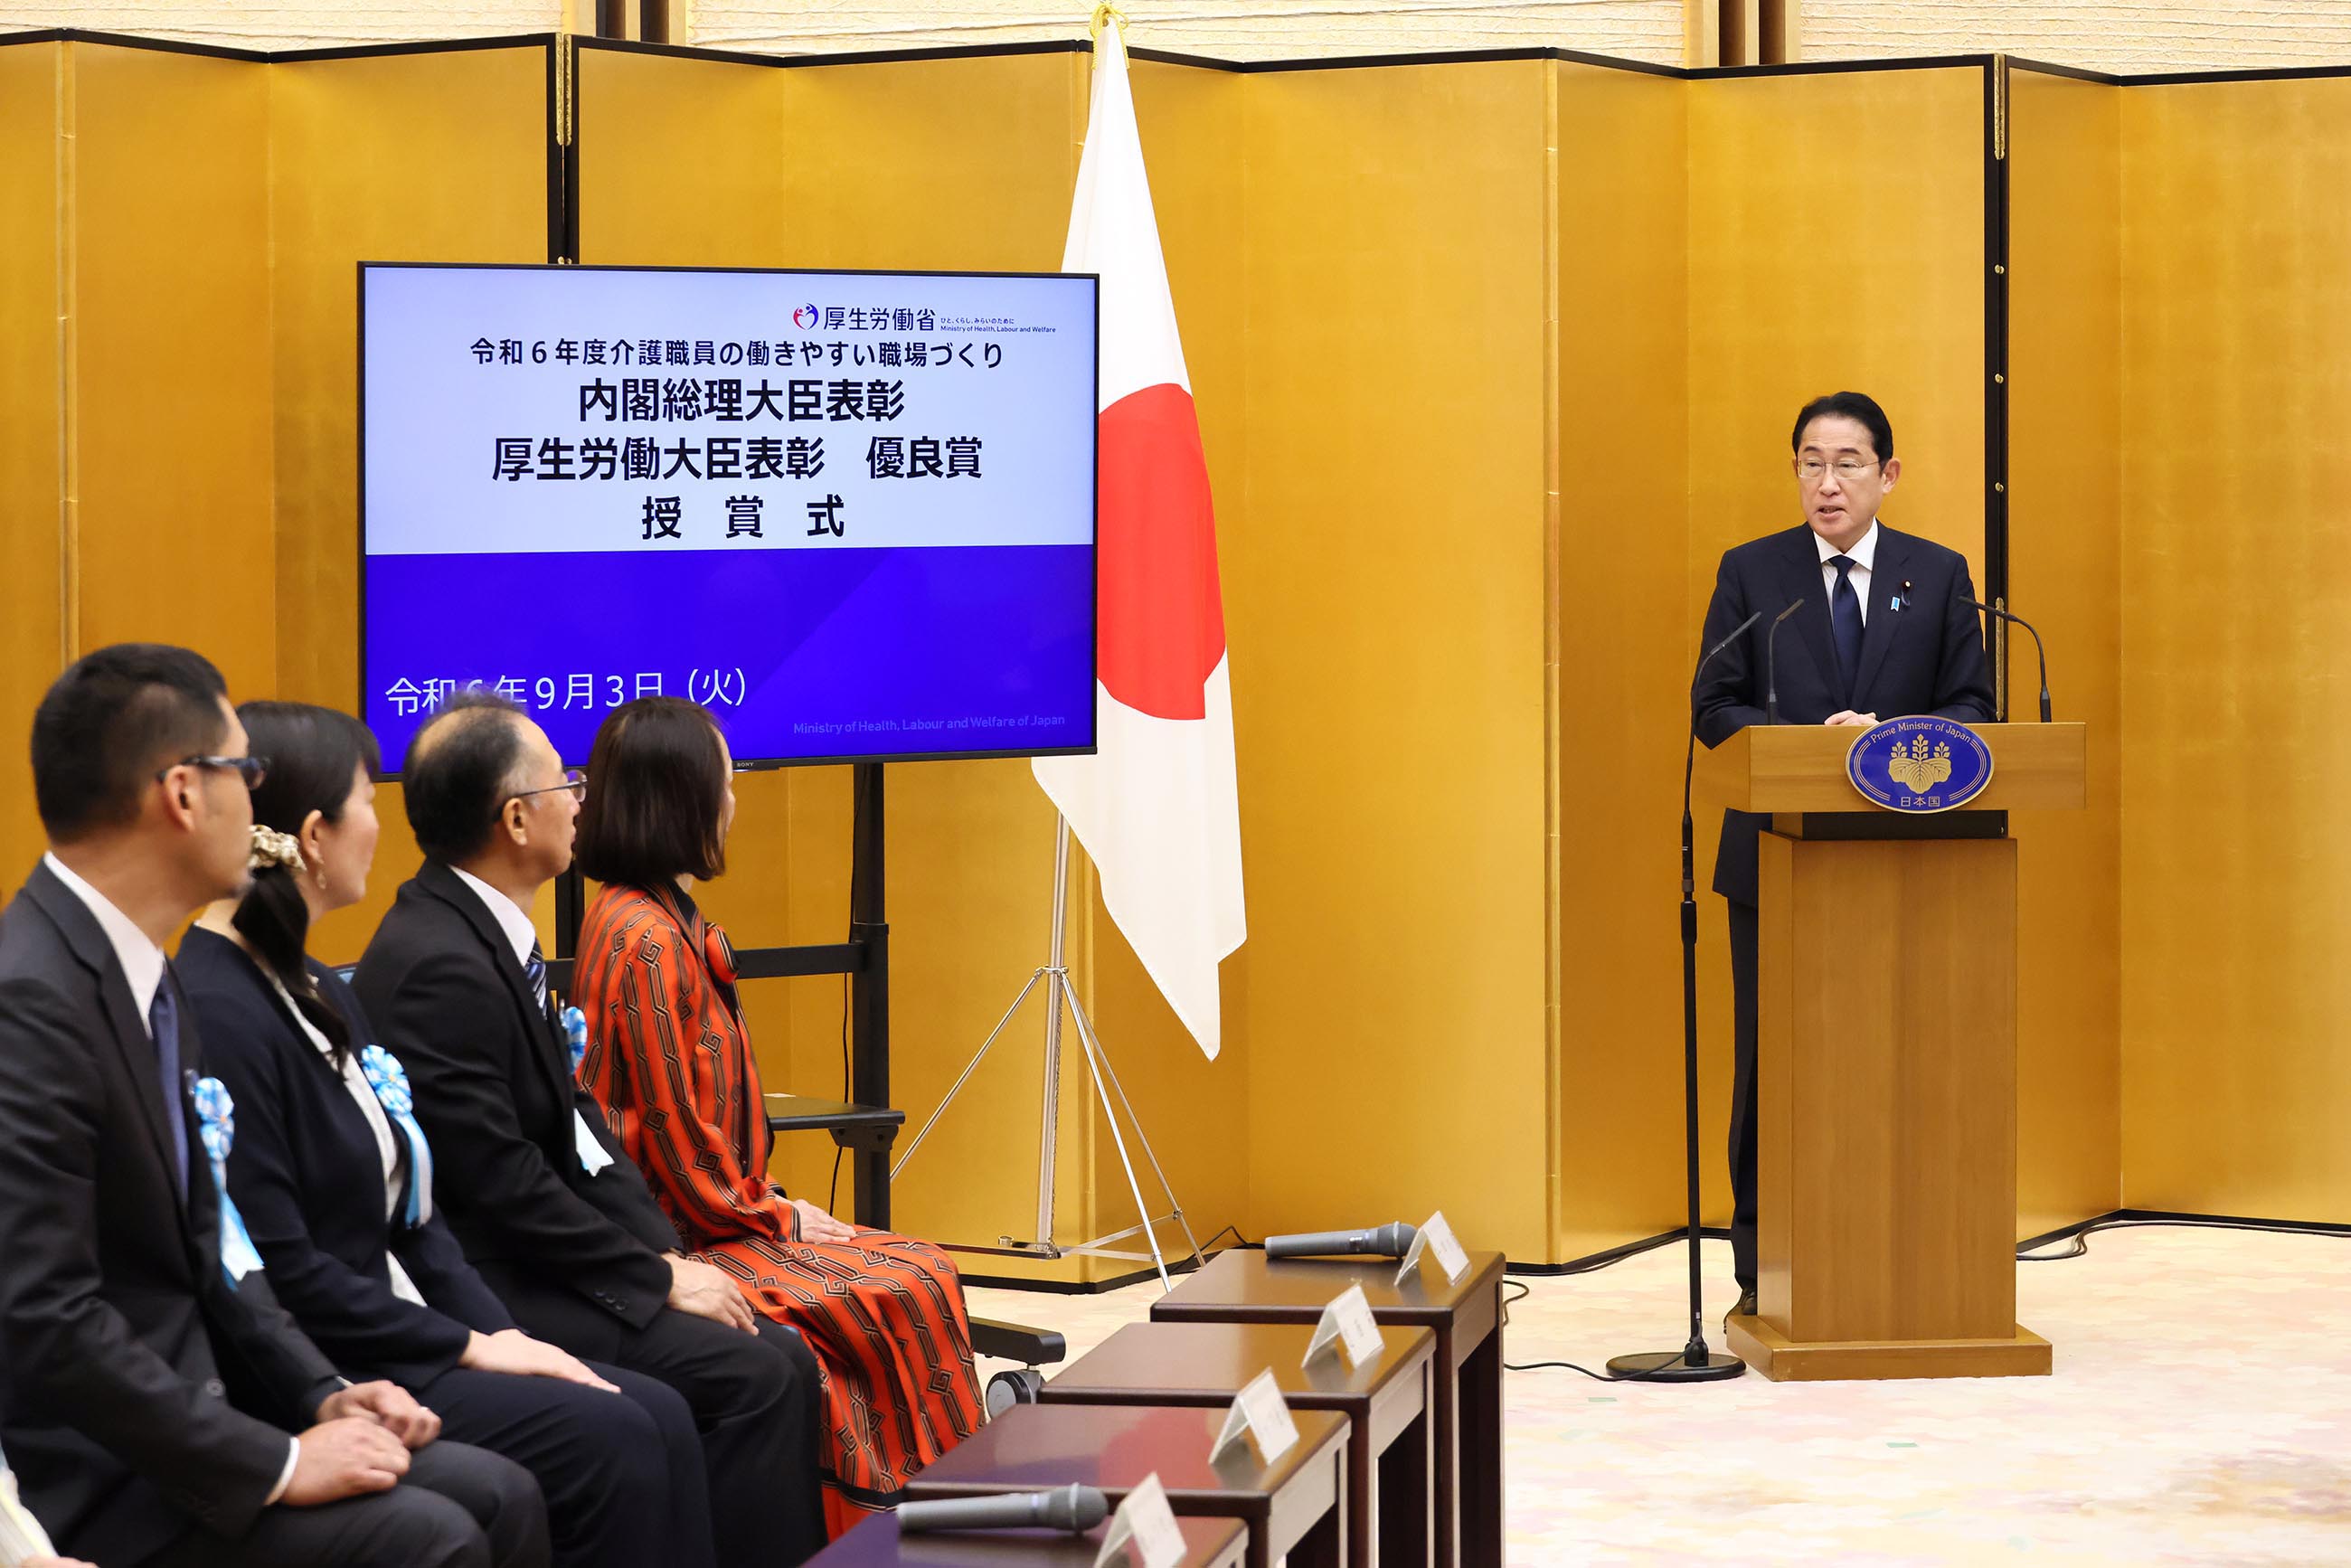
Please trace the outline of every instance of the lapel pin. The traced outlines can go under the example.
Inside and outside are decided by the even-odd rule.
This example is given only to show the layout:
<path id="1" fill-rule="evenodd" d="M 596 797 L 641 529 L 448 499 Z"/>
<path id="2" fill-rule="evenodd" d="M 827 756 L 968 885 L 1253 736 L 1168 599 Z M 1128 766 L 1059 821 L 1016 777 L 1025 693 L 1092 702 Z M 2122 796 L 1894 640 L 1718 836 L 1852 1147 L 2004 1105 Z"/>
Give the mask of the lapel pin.
<path id="1" fill-rule="evenodd" d="M 1904 580 L 1900 584 L 1899 589 L 1890 604 L 1890 609 L 1898 613 L 1907 603 L 1912 589 L 1912 582 L 1908 580 Z"/>

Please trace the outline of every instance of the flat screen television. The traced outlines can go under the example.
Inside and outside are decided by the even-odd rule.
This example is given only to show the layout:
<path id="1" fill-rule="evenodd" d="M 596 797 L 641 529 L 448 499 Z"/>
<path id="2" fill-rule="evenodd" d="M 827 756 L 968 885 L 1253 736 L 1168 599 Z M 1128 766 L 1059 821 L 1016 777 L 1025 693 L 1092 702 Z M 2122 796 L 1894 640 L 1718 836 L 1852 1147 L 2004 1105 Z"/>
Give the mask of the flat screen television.
<path id="1" fill-rule="evenodd" d="M 395 770 L 414 730 L 454 694 L 479 685 L 506 695 L 544 727 L 568 763 L 584 762 L 598 723 L 619 703 L 653 694 L 692 697 L 717 714 L 738 762 L 769 764 L 1081 753 L 1094 747 L 1097 278 L 1083 275 L 369 264 L 360 266 L 360 710 Z"/>

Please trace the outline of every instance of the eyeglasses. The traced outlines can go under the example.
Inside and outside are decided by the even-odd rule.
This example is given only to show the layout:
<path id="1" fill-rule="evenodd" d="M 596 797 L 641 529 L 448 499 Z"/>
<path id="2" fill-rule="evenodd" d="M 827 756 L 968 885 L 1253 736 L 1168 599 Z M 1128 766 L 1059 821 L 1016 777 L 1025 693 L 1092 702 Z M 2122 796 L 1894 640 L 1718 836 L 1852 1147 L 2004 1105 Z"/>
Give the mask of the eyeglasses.
<path id="1" fill-rule="evenodd" d="M 250 756 L 235 758 L 219 756 L 197 755 L 183 758 L 172 766 L 233 770 L 240 774 L 248 790 L 257 789 L 266 779 L 271 760 L 265 757 Z M 159 783 L 168 777 L 171 768 L 158 770 L 154 778 Z"/>
<path id="2" fill-rule="evenodd" d="M 518 792 L 508 799 L 526 799 L 534 796 L 559 791 L 569 791 L 576 800 L 585 802 L 588 779 L 584 770 L 574 768 L 566 771 L 563 783 Z"/>
<path id="3" fill-rule="evenodd" d="M 1857 479 L 1870 469 L 1879 465 L 1876 460 L 1863 462 L 1852 460 L 1840 460 L 1832 465 L 1818 459 L 1799 460 L 1795 465 L 1796 473 L 1807 483 L 1816 482 L 1832 470 L 1840 482 L 1849 482 Z"/>

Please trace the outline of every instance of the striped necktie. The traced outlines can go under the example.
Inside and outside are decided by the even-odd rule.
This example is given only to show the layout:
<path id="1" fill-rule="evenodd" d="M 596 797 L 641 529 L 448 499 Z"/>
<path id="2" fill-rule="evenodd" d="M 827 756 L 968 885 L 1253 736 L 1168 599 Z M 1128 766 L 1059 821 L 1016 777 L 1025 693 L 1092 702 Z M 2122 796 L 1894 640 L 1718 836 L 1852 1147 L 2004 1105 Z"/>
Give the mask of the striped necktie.
<path id="1" fill-rule="evenodd" d="M 540 946 L 535 939 L 524 965 L 526 977 L 532 989 L 538 1008 L 543 1016 L 548 1007 L 548 968 Z"/>

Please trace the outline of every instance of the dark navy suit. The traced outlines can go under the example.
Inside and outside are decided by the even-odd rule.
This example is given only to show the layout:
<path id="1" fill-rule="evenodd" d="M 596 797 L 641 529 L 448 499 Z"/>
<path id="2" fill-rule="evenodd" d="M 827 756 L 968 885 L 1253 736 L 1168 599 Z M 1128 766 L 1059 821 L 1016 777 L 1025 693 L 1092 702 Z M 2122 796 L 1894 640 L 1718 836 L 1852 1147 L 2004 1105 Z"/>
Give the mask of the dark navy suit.
<path id="1" fill-rule="evenodd" d="M 1929 713 L 1973 724 L 1992 720 L 1995 709 L 1978 615 L 1964 601 L 1976 596 L 1963 557 L 1943 546 L 1886 528 L 1881 520 L 1869 580 L 1861 652 L 1855 669 L 1845 672 L 1837 659 L 1819 548 L 1813 529 L 1804 524 L 1734 548 L 1723 556 L 1699 645 L 1710 648 L 1752 612 L 1763 612 L 1756 626 L 1716 658 L 1692 687 L 1694 732 L 1709 748 L 1766 716 L 1766 641 L 1773 618 L 1801 596 L 1804 603 L 1779 632 L 1776 673 L 1779 719 L 1783 724 L 1818 725 L 1840 711 L 1874 713 L 1883 719 Z M 1734 1258 L 1741 1290 L 1755 1286 L 1755 1085 L 1758 835 L 1766 820 L 1756 814 L 1726 810 L 1712 889 L 1729 901 L 1735 1008 L 1735 1082 L 1730 1124 Z"/>
<path id="2" fill-rule="evenodd" d="M 557 1568 L 627 1568 L 658 1560 L 679 1568 L 706 1568 L 713 1562 L 706 1484 L 693 1418 L 682 1397 L 660 1381 L 606 1365 L 593 1369 L 623 1390 L 622 1397 L 569 1381 L 466 1368 L 459 1364 L 474 1332 L 490 1335 L 518 1325 L 465 1257 L 437 1206 L 421 1225 L 404 1223 L 415 1164 L 395 1130 L 401 1217 L 389 1219 L 376 1134 L 339 1072 L 305 1035 L 256 963 L 231 940 L 198 926 L 183 938 L 177 968 L 189 1005 L 205 1027 L 211 1065 L 233 1093 L 237 1124 L 228 1178 L 280 1304 L 346 1375 L 395 1380 L 443 1417 L 444 1436 L 501 1454 L 531 1471 L 546 1498 Z M 312 959 L 306 967 L 319 996 L 345 1019 L 354 1051 L 373 1041 L 367 1017 L 342 979 Z M 395 1295 L 389 1272 L 395 1258 L 426 1305 Z"/>

